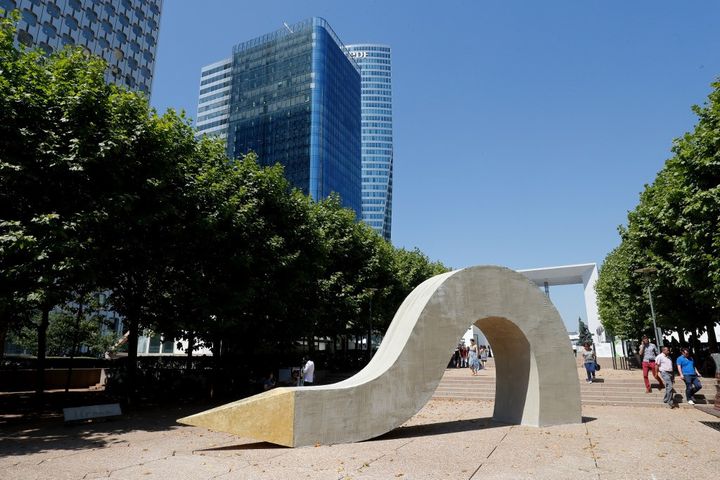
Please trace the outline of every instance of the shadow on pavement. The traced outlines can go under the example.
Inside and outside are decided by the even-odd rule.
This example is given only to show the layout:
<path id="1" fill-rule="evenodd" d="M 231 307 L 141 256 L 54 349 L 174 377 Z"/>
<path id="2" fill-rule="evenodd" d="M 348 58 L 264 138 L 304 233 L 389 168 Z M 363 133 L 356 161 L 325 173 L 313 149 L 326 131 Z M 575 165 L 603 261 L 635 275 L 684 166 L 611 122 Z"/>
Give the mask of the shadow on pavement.
<path id="1" fill-rule="evenodd" d="M 449 421 L 427 424 L 407 426 L 400 427 L 378 437 L 368 440 L 369 442 L 381 440 L 421 437 L 462 432 L 480 430 L 506 426 L 509 424 L 494 421 L 491 417 L 483 417 L 474 419 Z"/>
<path id="2" fill-rule="evenodd" d="M 118 439 L 119 435 L 133 431 L 166 431 L 182 427 L 175 421 L 188 413 L 189 407 L 169 407 L 165 408 L 154 408 L 140 412 L 132 412 L 119 418 L 85 423 L 65 424 L 61 418 L 22 423 L 8 428 L 3 427 L 0 437 L 0 457 L 22 455 L 54 450 L 77 450 L 101 448 L 123 441 Z"/>
<path id="3" fill-rule="evenodd" d="M 493 420 L 491 416 L 473 419 L 452 421 L 400 427 L 392 431 L 368 441 L 421 437 L 445 434 L 481 430 L 512 425 L 510 424 Z M 582 423 L 588 423 L 596 420 L 596 418 L 582 416 Z"/>
<path id="4" fill-rule="evenodd" d="M 700 421 L 700 423 L 704 425 L 714 429 L 720 432 L 720 422 L 714 421 L 716 422 L 704 421 Z"/>
<path id="5" fill-rule="evenodd" d="M 232 445 L 195 450 L 195 452 L 227 451 L 242 450 L 251 450 L 274 449 L 283 449 L 290 448 L 283 446 L 274 444 L 267 442 L 253 442 L 249 443 Z"/>

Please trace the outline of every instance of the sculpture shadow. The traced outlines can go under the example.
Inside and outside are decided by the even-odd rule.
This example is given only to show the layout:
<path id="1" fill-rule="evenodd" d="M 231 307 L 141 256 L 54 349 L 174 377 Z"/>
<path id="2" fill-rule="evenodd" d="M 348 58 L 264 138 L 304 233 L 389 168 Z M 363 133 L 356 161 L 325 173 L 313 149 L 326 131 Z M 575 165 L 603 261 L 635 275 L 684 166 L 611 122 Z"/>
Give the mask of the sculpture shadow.
<path id="1" fill-rule="evenodd" d="M 402 439 L 431 436 L 489 429 L 514 425 L 515 424 L 497 421 L 490 417 L 480 417 L 475 419 L 459 420 L 433 423 L 400 427 L 385 434 L 366 441 L 369 442 L 396 439 Z M 582 423 L 589 423 L 597 419 L 594 417 L 588 417 L 582 416 Z"/>
<path id="2" fill-rule="evenodd" d="M 225 451 L 248 450 L 262 450 L 266 449 L 270 450 L 275 449 L 288 449 L 289 447 L 278 445 L 268 442 L 260 441 L 262 442 L 253 442 L 249 443 L 228 445 L 220 447 L 215 447 L 195 450 L 195 452 L 220 452 Z"/>
<path id="3" fill-rule="evenodd" d="M 367 442 L 395 439 L 422 437 L 472 431 L 483 430 L 511 425 L 507 423 L 496 421 L 491 417 L 480 417 L 474 419 L 458 420 L 400 427 L 378 437 L 367 440 Z"/>

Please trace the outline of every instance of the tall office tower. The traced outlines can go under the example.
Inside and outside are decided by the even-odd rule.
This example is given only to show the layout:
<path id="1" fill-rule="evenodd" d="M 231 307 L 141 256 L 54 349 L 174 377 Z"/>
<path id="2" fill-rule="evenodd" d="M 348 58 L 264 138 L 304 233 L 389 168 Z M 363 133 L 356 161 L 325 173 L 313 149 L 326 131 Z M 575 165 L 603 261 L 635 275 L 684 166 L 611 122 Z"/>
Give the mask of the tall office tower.
<path id="1" fill-rule="evenodd" d="M 223 138 L 227 138 L 227 130 L 231 98 L 230 91 L 232 80 L 232 59 L 226 59 L 202 68 L 196 125 L 199 133 Z"/>
<path id="2" fill-rule="evenodd" d="M 374 44 L 347 45 L 351 56 L 360 64 L 362 79 L 362 219 L 389 242 L 391 238 L 393 157 L 392 114 L 391 53 L 390 46 Z"/>
<path id="3" fill-rule="evenodd" d="M 343 206 L 353 209 L 360 218 L 361 211 L 361 78 L 359 66 L 347 53 L 347 49 L 324 19 L 315 17 L 234 46 L 231 58 L 202 68 L 197 125 L 199 132 L 226 137 L 228 155 L 236 157 L 254 150 L 263 165 L 282 164 L 291 183 L 316 200 L 325 198 L 333 192 L 340 194 Z"/>
<path id="4" fill-rule="evenodd" d="M 0 9 L 5 10 L 1 15 L 6 16 L 13 10 L 20 10 L 21 18 L 18 24 L 17 40 L 26 45 L 39 47 L 48 53 L 61 49 L 66 45 L 77 45 L 85 47 L 89 52 L 105 59 L 109 66 L 106 76 L 106 81 L 150 94 L 158 39 L 162 0 L 0 0 Z"/>

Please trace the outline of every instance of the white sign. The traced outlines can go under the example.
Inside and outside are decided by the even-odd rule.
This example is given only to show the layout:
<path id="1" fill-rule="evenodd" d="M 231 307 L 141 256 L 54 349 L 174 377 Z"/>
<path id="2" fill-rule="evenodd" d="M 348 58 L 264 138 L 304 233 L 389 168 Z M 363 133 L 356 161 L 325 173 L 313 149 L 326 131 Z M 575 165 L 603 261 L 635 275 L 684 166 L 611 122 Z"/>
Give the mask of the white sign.
<path id="1" fill-rule="evenodd" d="M 348 52 L 352 58 L 367 58 L 367 52 L 355 51 Z"/>

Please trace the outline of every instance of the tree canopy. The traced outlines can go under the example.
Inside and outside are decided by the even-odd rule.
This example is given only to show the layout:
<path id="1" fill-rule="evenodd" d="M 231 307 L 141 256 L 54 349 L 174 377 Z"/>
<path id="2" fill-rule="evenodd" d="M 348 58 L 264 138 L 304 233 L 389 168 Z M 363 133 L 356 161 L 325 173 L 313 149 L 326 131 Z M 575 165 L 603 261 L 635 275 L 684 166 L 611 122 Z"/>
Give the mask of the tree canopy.
<path id="1" fill-rule="evenodd" d="M 146 96 L 104 82 L 105 62 L 72 47 L 47 56 L 14 44 L 13 18 L 0 21 L 0 333 L 30 327 L 37 331 L 37 353 L 40 360 L 48 350 L 46 335 L 50 327 L 52 352 L 67 350 L 68 339 L 54 331 L 75 324 L 72 340 L 96 344 L 80 312 L 87 312 L 88 297 L 103 291 L 108 295 L 107 307 L 122 316 L 129 342 L 129 369 L 133 371 L 138 335 L 146 328 L 169 337 L 190 339 L 189 355 L 199 344 L 210 346 L 217 356 L 272 347 L 304 339 L 368 334 L 367 317 L 372 314 L 370 329 L 384 330 L 401 301 L 418 283 L 447 269 L 416 250 L 396 249 L 355 217 L 355 212 L 342 208 L 338 196 L 315 202 L 290 185 L 281 166 L 260 167 L 254 153 L 239 159 L 228 159 L 221 140 L 197 136 L 187 117 L 170 110 L 161 115 L 150 108 Z"/>
<path id="2" fill-rule="evenodd" d="M 599 309 L 603 324 L 608 331 L 627 338 L 638 337 L 643 333 L 651 331 L 650 309 L 645 287 L 649 286 L 654 299 L 658 326 L 670 330 L 700 333 L 708 331 L 710 344 L 716 344 L 713 329 L 720 319 L 720 83 L 716 81 L 705 105 L 692 107 L 698 118 L 694 130 L 675 140 L 672 149 L 673 156 L 667 161 L 653 183 L 646 186 L 635 209 L 629 213 L 627 228 L 620 227 L 621 245 L 608 255 L 601 269 L 597 286 Z"/>

